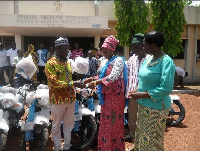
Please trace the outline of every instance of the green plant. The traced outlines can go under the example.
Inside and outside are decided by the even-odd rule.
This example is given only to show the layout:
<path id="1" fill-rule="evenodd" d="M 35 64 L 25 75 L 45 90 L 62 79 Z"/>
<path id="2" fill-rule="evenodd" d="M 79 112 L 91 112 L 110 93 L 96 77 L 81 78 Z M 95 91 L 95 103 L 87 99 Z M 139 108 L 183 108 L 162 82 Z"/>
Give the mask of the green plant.
<path id="1" fill-rule="evenodd" d="M 183 11 L 184 7 L 184 4 L 182 0 L 152 0 L 151 4 L 152 12 L 152 19 L 151 23 L 154 29 L 163 33 L 165 39 L 165 43 L 163 47 L 163 51 L 168 54 L 172 56 L 176 56 L 179 53 L 183 51 L 182 45 L 181 34 L 184 30 L 183 25 L 184 24 L 186 23 L 185 18 Z"/>
<path id="2" fill-rule="evenodd" d="M 148 14 L 148 9 L 144 1 L 145 0 L 115 0 L 114 3 L 114 14 L 117 20 L 117 23 L 115 27 L 115 30 L 118 32 L 116 37 L 120 40 L 120 45 L 123 46 L 130 46 L 132 39 L 135 33 L 145 33 L 148 28 L 148 22 L 146 18 L 147 18 Z"/>

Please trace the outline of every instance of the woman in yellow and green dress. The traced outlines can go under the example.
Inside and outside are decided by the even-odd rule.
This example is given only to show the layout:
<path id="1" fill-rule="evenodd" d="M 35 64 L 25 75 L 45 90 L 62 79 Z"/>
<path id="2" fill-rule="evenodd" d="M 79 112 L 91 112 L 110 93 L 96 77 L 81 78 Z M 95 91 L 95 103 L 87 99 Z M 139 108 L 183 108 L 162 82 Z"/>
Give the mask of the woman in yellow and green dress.
<path id="1" fill-rule="evenodd" d="M 166 121 L 169 111 L 170 105 L 171 107 L 171 102 L 169 94 L 172 92 L 173 88 L 174 79 L 175 71 L 175 65 L 172 59 L 168 55 L 163 52 L 161 48 L 164 43 L 164 39 L 163 34 L 157 31 L 153 31 L 146 34 L 143 41 L 145 52 L 152 55 L 152 56 L 145 60 L 141 66 L 139 72 L 139 82 L 137 92 L 130 92 L 129 96 L 135 99 L 139 105 L 138 108 L 138 114 L 137 118 L 134 148 L 135 151 L 164 151 L 164 134 L 166 126 Z"/>

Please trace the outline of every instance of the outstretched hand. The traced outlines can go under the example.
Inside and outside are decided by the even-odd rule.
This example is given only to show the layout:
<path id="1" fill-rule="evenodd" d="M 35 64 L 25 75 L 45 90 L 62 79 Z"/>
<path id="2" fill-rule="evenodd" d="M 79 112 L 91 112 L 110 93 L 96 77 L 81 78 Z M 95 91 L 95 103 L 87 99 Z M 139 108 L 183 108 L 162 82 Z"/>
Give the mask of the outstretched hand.
<path id="1" fill-rule="evenodd" d="M 89 83 L 94 80 L 93 79 L 91 76 L 90 78 L 86 78 L 84 81 L 84 85 L 85 84 Z"/>

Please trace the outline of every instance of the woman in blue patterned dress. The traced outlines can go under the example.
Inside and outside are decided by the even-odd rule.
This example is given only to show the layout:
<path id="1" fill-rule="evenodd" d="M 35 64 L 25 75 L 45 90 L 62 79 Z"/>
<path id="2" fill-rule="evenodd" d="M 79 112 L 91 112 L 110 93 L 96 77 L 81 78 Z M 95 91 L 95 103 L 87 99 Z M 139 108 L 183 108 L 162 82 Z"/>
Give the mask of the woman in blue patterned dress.
<path id="1" fill-rule="evenodd" d="M 139 75 L 139 83 L 138 87 L 137 92 L 131 92 L 129 96 L 135 99 L 139 105 L 138 108 L 137 124 L 134 148 L 135 151 L 164 151 L 164 134 L 166 126 L 166 121 L 169 111 L 170 105 L 171 107 L 171 102 L 169 94 L 172 92 L 173 88 L 174 79 L 175 71 L 175 66 L 173 61 L 168 55 L 164 53 L 161 49 L 164 43 L 164 39 L 163 34 L 157 31 L 153 31 L 146 34 L 143 42 L 144 44 L 144 48 L 147 54 L 153 55 L 143 63 L 140 68 Z"/>

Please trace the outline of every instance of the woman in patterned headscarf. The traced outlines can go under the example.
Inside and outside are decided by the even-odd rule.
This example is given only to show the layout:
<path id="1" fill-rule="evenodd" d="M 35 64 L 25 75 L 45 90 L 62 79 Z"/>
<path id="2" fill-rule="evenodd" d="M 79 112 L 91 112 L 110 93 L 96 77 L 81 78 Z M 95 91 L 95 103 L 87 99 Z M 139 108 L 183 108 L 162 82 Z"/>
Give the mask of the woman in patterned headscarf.
<path id="1" fill-rule="evenodd" d="M 125 98 L 125 89 L 127 82 L 127 71 L 125 61 L 123 57 L 116 55 L 115 57 L 114 53 L 116 49 L 116 45 L 120 42 L 113 36 L 108 36 L 105 40 L 102 46 L 102 52 L 107 61 L 104 66 L 99 67 L 100 72 L 99 79 L 91 78 L 85 80 L 85 84 L 89 82 L 89 88 L 93 88 L 98 85 L 99 99 L 101 106 L 101 113 L 99 130 L 98 139 L 98 150 L 107 151 L 105 150 L 112 151 L 125 151 L 124 128 L 124 121 L 123 114 L 124 116 Z"/>
<path id="2" fill-rule="evenodd" d="M 38 58 L 37 54 L 34 50 L 34 46 L 31 44 L 29 44 L 28 47 L 28 51 L 25 52 L 24 57 L 24 58 L 29 56 L 30 55 L 31 55 L 34 63 L 37 69 L 36 73 L 34 74 L 32 78 L 35 84 L 36 82 L 37 84 L 37 79 L 38 65 L 37 66 Z"/>

